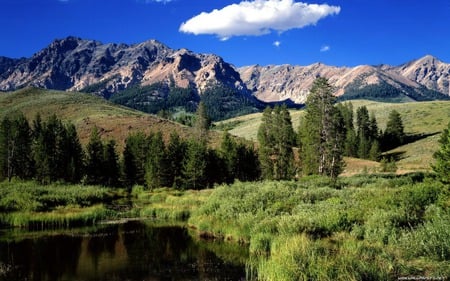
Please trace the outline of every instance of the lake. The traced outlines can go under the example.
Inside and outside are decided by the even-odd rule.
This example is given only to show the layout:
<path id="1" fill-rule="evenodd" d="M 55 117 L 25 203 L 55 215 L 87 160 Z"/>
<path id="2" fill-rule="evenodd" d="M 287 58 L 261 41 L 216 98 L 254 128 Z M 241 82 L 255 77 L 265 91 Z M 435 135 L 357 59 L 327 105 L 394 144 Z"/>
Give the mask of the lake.
<path id="1" fill-rule="evenodd" d="M 21 232 L 17 230 L 1 230 L 0 235 L 0 280 L 30 280 L 43 281 L 78 280 L 95 281 L 106 280 L 110 281 L 119 280 L 139 281 L 176 280 L 215 280 L 219 281 L 232 280 L 245 280 L 245 262 L 248 256 L 248 251 L 246 247 L 235 244 L 200 239 L 195 235 L 191 235 L 189 230 L 183 227 L 173 226 L 158 226 L 148 222 L 128 222 L 121 224 L 103 225 L 96 228 L 41 232 Z"/>

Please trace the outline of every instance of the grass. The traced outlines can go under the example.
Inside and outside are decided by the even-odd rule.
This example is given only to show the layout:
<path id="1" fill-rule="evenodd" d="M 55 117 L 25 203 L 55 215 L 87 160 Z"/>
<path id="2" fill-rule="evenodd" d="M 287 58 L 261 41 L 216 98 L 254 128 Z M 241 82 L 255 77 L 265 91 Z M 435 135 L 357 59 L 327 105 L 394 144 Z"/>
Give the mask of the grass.
<path id="1" fill-rule="evenodd" d="M 149 218 L 166 221 L 187 221 L 194 209 L 203 204 L 213 191 L 211 190 L 189 190 L 183 191 L 172 189 L 162 188 L 149 191 L 145 191 L 141 186 L 135 186 L 132 191 L 135 217 Z"/>
<path id="2" fill-rule="evenodd" d="M 403 176 L 383 175 L 364 175 L 345 178 L 341 180 L 339 190 L 331 187 L 327 179 L 314 177 L 306 178 L 296 182 L 280 182 L 236 183 L 230 186 L 218 186 L 204 204 L 193 212 L 188 222 L 201 233 L 209 233 L 226 240 L 232 240 L 248 245 L 250 254 L 249 272 L 256 272 L 258 280 L 395 280 L 400 276 L 411 275 L 438 276 L 450 276 L 449 252 L 450 238 L 448 228 L 450 222 L 449 193 L 445 186 L 420 174 Z"/>
<path id="3" fill-rule="evenodd" d="M 430 165 L 433 161 L 432 155 L 437 149 L 438 145 L 439 133 L 445 128 L 450 120 L 450 101 L 411 102 L 403 103 L 387 103 L 363 100 L 353 100 L 351 102 L 355 110 L 359 107 L 366 106 L 369 112 L 375 114 L 379 128 L 384 130 L 388 119 L 389 113 L 395 109 L 401 114 L 405 132 L 408 135 L 424 134 L 429 136 L 419 140 L 400 147 L 387 153 L 399 155 L 400 160 L 397 164 L 399 174 L 415 171 L 430 171 Z M 255 113 L 226 120 L 217 123 L 218 128 L 227 128 L 232 135 L 255 141 L 257 140 L 257 132 L 261 123 L 262 113 Z M 376 164 L 363 161 L 355 161 L 350 158 L 346 159 L 347 168 L 346 175 L 350 175 L 376 171 Z M 300 119 L 304 112 L 303 110 L 291 110 L 290 112 L 294 129 L 297 130 L 300 123 Z"/>
<path id="4" fill-rule="evenodd" d="M 86 144 L 89 140 L 93 127 L 98 127 L 102 139 L 115 139 L 119 149 L 123 148 L 125 139 L 130 133 L 139 132 L 147 133 L 161 131 L 167 140 L 171 133 L 176 131 L 181 137 L 187 138 L 193 135 L 192 129 L 177 123 L 122 106 L 117 105 L 95 96 L 76 92 L 66 92 L 29 88 L 9 93 L 4 93 L 0 95 L 0 120 L 4 117 L 16 111 L 22 111 L 28 120 L 33 120 L 38 112 L 45 121 L 48 116 L 55 114 L 64 121 L 73 123 L 76 127 L 82 144 Z M 212 134 L 213 141 L 220 138 L 221 134 Z"/>
<path id="5" fill-rule="evenodd" d="M 30 181 L 26 182 L 17 181 L 9 182 L 5 182 L 0 183 L 0 224 L 16 227 L 23 227 L 31 229 L 40 229 L 60 227 L 69 227 L 87 225 L 92 225 L 101 220 L 105 219 L 114 215 L 112 211 L 106 208 L 105 203 L 110 202 L 115 198 L 122 195 L 116 190 L 94 186 L 70 185 L 55 184 L 46 186 L 43 186 Z"/>

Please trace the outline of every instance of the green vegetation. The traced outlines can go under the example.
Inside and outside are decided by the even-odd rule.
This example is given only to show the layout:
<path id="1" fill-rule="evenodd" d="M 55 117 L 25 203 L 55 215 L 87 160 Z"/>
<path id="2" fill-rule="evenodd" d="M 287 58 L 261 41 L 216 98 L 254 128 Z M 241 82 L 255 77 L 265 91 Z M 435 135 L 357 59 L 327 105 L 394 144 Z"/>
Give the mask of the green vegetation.
<path id="1" fill-rule="evenodd" d="M 435 165 L 433 165 L 433 170 L 437 173 L 440 178 L 442 182 L 450 184 L 450 121 L 447 129 L 445 129 L 441 136 L 439 142 L 441 146 L 439 150 L 435 152 L 434 157 L 436 161 Z"/>
<path id="2" fill-rule="evenodd" d="M 325 175 L 330 177 L 335 181 L 338 175 L 342 172 L 344 164 L 343 160 L 344 152 L 344 137 L 346 134 L 342 115 L 338 108 L 334 106 L 335 98 L 332 94 L 331 87 L 326 78 L 317 78 L 314 83 L 306 103 L 306 113 L 302 121 L 299 129 L 301 169 L 304 175 Z"/>
<path id="3" fill-rule="evenodd" d="M 101 220 L 112 216 L 114 214 L 103 205 L 113 200 L 119 193 L 114 193 L 109 189 L 96 186 L 68 185 L 55 184 L 44 186 L 34 182 L 29 181 L 25 182 L 14 181 L 0 183 L 0 224 L 33 229 L 41 229 L 57 227 L 71 227 L 76 226 L 91 225 Z"/>
<path id="4" fill-rule="evenodd" d="M 211 85 L 199 95 L 196 90 L 190 87 L 185 89 L 171 85 L 169 86 L 163 83 L 156 83 L 151 85 L 145 86 L 135 85 L 111 96 L 110 101 L 148 113 L 157 114 L 155 113 L 164 112 L 165 117 L 178 121 L 182 121 L 180 116 L 176 117 L 180 111 L 191 113 L 195 112 L 198 104 L 201 100 L 206 106 L 208 115 L 214 120 L 220 120 L 259 111 L 257 102 L 250 97 L 246 96 L 234 89 L 221 85 Z"/>
<path id="5" fill-rule="evenodd" d="M 412 103 L 409 108 L 396 104 L 356 102 L 355 113 L 351 104 L 334 105 L 326 80 L 318 79 L 305 111 L 289 111 L 284 107 L 268 108 L 262 115 L 253 115 L 230 121 L 235 126 L 247 126 L 250 121 L 257 124 L 259 147 L 224 132 L 220 144 L 211 146 L 207 109 L 200 105 L 189 139 L 158 126 L 159 131 L 122 131 L 123 153 L 116 153 L 116 138 L 103 136 L 104 126 L 92 126 L 84 143 L 78 139 L 78 127 L 51 114 L 36 115 L 30 127 L 28 117 L 19 112 L 28 106 L 3 116 L 0 125 L 0 185 L 0 225 L 39 229 L 95 224 L 99 221 L 132 217 L 186 222 L 203 237 L 213 237 L 236 241 L 249 249 L 248 272 L 259 280 L 394 280 L 402 276 L 450 276 L 450 192 L 448 188 L 448 150 L 450 125 L 448 121 L 450 102 L 434 102 L 419 106 Z M 408 160 L 420 162 L 435 154 L 434 174 L 416 173 L 397 175 L 405 172 L 404 162 L 395 160 L 406 156 L 412 159 L 412 151 L 418 152 L 419 160 Z M 359 175 L 337 178 L 344 168 L 343 155 L 377 160 L 388 139 L 398 147 L 382 153 L 381 163 L 348 157 L 345 161 L 357 167 L 345 167 L 347 176 L 357 169 Z M 112 209 L 112 201 L 118 199 L 125 204 L 125 210 Z M 304 174 L 294 182 L 294 166 Z M 431 142 L 434 151 L 422 150 L 426 142 Z M 420 164 L 421 169 L 429 170 L 430 161 Z M 297 139 L 292 124 L 300 124 Z M 148 115 L 137 115 L 137 120 L 148 120 Z M 86 186 L 80 183 L 103 185 L 110 187 Z M 5 105 L 6 97 L 0 97 L 0 105 Z M 67 95 L 59 94 L 62 100 L 70 100 Z M 22 91 L 15 96 L 22 102 Z M 440 138 L 437 134 L 445 128 Z"/>
<path id="6" fill-rule="evenodd" d="M 251 256 L 250 267 L 256 268 L 258 280 L 394 280 L 403 275 L 449 276 L 450 232 L 447 226 L 450 222 L 450 195 L 446 186 L 430 179 L 422 181 L 423 175 L 417 175 L 394 177 L 372 176 L 357 176 L 340 180 L 341 190 L 336 190 L 328 179 L 319 177 L 304 178 L 296 182 L 237 183 L 230 186 L 219 186 L 200 208 L 193 212 L 189 222 L 201 232 L 208 232 L 228 240 L 241 241 L 248 244 Z"/>
<path id="7" fill-rule="evenodd" d="M 262 123 L 258 131 L 259 153 L 259 157 L 261 168 L 263 178 L 268 179 L 283 180 L 292 179 L 295 173 L 293 147 L 296 146 L 296 137 L 293 129 L 289 112 L 285 106 L 281 107 L 276 106 L 273 110 L 269 107 L 264 110 Z"/>

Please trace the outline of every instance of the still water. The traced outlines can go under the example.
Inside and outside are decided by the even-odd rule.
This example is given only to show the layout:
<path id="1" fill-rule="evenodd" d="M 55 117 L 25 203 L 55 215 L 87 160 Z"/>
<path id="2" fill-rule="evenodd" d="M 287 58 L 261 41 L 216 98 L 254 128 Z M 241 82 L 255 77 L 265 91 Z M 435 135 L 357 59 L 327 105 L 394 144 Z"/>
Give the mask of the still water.
<path id="1" fill-rule="evenodd" d="M 110 225 L 94 229 L 57 232 L 16 234 L 12 231 L 6 231 L 0 232 L 0 281 L 7 281 L 21 280 L 50 281 L 71 280 L 102 281 L 128 280 L 130 281 L 187 280 L 245 280 L 245 260 L 248 253 L 244 247 L 228 243 L 200 240 L 189 234 L 188 229 L 181 227 L 166 227 L 156 226 L 143 222 L 129 222 L 124 224 Z"/>

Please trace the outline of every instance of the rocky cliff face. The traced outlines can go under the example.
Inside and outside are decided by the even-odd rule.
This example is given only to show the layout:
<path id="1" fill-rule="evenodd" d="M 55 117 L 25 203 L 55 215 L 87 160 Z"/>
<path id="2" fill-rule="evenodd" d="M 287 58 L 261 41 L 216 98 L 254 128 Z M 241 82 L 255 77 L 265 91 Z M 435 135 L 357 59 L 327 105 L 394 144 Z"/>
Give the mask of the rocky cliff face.
<path id="1" fill-rule="evenodd" d="M 450 96 L 450 64 L 445 63 L 432 56 L 428 55 L 422 58 L 405 64 L 398 67 L 388 69 L 389 72 L 398 74 L 408 79 L 416 82 L 426 87 L 440 92 L 446 95 Z"/>
<path id="2" fill-rule="evenodd" d="M 236 70 L 217 56 L 213 55 L 196 54 L 187 50 L 173 50 L 154 40 L 133 45 L 117 44 L 103 44 L 97 41 L 85 40 L 73 37 L 69 37 L 64 39 L 55 41 L 29 59 L 15 60 L 0 57 L 0 90 L 6 91 L 28 86 L 61 90 L 79 91 L 89 86 L 98 85 L 98 94 L 108 96 L 135 84 L 147 85 L 158 82 L 169 83 L 185 88 L 191 86 L 200 93 L 209 85 L 219 83 L 244 91 L 246 87 Z"/>
<path id="3" fill-rule="evenodd" d="M 244 67 L 238 69 L 242 79 L 253 92 L 258 99 L 268 102 L 290 99 L 297 103 L 305 103 L 315 77 L 326 77 L 335 90 L 334 95 L 339 96 L 367 92 L 369 88 L 371 92 L 380 91 L 381 95 L 383 91 L 396 92 L 397 96 L 415 100 L 428 99 L 433 99 L 440 96 L 443 98 L 450 97 L 449 83 L 450 79 L 450 64 L 443 63 L 431 56 L 427 56 L 421 59 L 396 67 L 384 65 L 380 66 L 371 66 L 365 65 L 354 67 L 341 67 L 329 66 L 318 63 L 307 66 L 280 65 L 276 66 L 262 66 L 256 65 Z"/>

